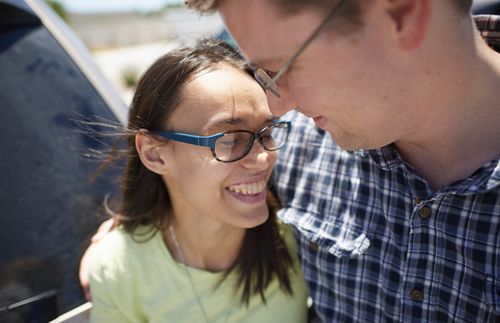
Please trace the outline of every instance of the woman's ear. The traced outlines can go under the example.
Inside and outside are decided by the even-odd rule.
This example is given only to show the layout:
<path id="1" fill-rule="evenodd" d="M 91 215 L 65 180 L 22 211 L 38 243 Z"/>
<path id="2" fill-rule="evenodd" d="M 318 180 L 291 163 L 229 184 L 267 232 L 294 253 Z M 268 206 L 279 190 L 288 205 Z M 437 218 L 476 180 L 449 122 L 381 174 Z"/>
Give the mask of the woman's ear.
<path id="1" fill-rule="evenodd" d="M 404 50 L 412 50 L 420 46 L 424 39 L 428 28 L 430 17 L 430 0 L 386 0 L 387 6 L 387 12 L 390 16 L 393 22 L 395 27 L 400 48 Z"/>
<path id="2" fill-rule="evenodd" d="M 147 168 L 151 171 L 160 175 L 165 174 L 167 169 L 164 150 L 166 149 L 166 145 L 162 144 L 157 140 L 152 137 L 146 133 L 138 132 L 135 137 L 135 145 L 141 161 L 144 165 Z"/>

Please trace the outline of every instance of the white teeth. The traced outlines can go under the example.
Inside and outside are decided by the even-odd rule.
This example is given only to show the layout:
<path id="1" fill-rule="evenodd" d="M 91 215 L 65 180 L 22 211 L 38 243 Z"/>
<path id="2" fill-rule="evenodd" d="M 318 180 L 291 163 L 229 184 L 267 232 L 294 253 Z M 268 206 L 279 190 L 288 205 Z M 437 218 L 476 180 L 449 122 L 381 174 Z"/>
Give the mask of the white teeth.
<path id="1" fill-rule="evenodd" d="M 250 183 L 241 184 L 229 186 L 228 189 L 236 193 L 246 195 L 253 195 L 257 194 L 261 192 L 265 189 L 266 185 L 266 181 L 265 180 L 261 180 L 261 181 Z"/>

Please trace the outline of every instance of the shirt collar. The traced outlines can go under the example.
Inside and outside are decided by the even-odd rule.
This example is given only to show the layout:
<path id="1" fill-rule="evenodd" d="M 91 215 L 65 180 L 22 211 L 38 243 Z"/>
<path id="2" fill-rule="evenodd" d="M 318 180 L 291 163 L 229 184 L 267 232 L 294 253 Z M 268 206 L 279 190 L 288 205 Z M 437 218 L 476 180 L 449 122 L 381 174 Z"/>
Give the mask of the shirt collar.
<path id="1" fill-rule="evenodd" d="M 439 190 L 441 192 L 458 194 L 463 195 L 482 193 L 492 190 L 500 186 L 500 159 L 496 159 L 486 163 L 472 174 L 466 178 L 455 182 L 448 185 Z M 412 166 L 403 160 L 393 145 L 389 145 L 379 149 L 361 150 L 355 152 L 358 156 L 368 157 L 381 168 L 387 171 L 391 171 L 397 168 L 401 168 L 405 171 L 412 173 L 417 176 Z"/>

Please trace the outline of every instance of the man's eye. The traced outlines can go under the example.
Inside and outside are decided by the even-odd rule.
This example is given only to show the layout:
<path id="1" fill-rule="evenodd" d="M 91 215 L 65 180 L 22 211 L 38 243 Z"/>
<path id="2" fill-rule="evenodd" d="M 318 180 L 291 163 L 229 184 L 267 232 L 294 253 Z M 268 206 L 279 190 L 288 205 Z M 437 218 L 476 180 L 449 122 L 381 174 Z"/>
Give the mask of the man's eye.
<path id="1" fill-rule="evenodd" d="M 272 79 L 276 74 L 276 72 L 270 71 L 269 70 L 265 70 L 265 72 L 268 76 L 268 77 Z"/>

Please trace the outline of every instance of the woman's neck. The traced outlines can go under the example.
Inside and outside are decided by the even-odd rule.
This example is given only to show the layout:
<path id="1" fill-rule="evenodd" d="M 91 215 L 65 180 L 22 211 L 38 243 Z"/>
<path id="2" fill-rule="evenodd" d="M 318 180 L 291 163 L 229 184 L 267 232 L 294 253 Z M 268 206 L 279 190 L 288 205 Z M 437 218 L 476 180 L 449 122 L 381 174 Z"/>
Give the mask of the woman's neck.
<path id="1" fill-rule="evenodd" d="M 200 224 L 200 219 L 195 220 L 187 216 L 181 217 L 174 217 L 170 223 L 168 228 L 162 231 L 164 241 L 173 258 L 179 262 L 184 263 L 188 266 L 214 272 L 218 272 L 223 271 L 231 267 L 236 260 L 242 245 L 246 229 L 233 227 L 211 221 L 203 221 Z M 177 239 L 178 247 L 175 244 Z"/>

